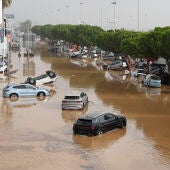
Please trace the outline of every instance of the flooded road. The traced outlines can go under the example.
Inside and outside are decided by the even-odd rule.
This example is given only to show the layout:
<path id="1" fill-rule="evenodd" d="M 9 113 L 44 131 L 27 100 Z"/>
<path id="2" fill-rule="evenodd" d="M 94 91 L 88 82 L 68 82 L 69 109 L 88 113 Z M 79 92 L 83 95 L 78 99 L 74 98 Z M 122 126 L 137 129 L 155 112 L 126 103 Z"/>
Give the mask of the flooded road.
<path id="1" fill-rule="evenodd" d="M 0 94 L 2 97 L 2 88 L 9 83 L 20 83 L 25 81 L 28 76 L 37 76 L 45 73 L 46 70 L 52 70 L 59 74 L 56 84 L 49 86 L 42 86 L 51 90 L 52 95 L 43 101 L 39 101 L 35 98 L 30 99 L 28 98 L 20 99 L 15 102 L 0 97 L 0 170 L 47 170 L 66 169 L 70 170 L 74 169 L 90 170 L 94 169 L 103 170 L 144 170 L 170 170 L 170 87 L 164 86 L 160 89 L 145 88 L 130 77 L 124 77 L 119 73 L 115 73 L 104 71 L 93 61 L 86 63 L 78 61 L 71 61 L 64 57 L 51 56 L 48 54 L 38 54 L 34 57 L 29 59 L 23 57 L 19 58 L 16 53 L 13 53 L 11 59 L 13 69 L 19 69 L 16 73 L 12 75 L 9 81 L 0 80 Z M 111 112 L 124 115 L 127 119 L 127 127 L 124 129 L 116 129 L 112 132 L 106 133 L 101 136 L 91 137 L 73 135 L 72 130 L 72 126 L 75 120 L 81 115 L 92 111 L 102 111 Z M 66 93 L 71 90 L 80 88 L 87 93 L 89 100 L 88 104 L 82 111 L 70 111 L 61 109 L 61 101 Z"/>

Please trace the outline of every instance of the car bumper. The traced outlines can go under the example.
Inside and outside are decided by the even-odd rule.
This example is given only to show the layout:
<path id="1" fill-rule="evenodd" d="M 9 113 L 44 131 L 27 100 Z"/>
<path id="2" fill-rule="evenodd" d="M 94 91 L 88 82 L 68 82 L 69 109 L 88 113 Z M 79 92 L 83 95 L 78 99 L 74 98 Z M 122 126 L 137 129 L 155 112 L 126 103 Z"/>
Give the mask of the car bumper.
<path id="1" fill-rule="evenodd" d="M 83 107 L 82 103 L 81 105 L 67 105 L 69 104 L 65 105 L 67 104 L 62 104 L 62 109 L 65 110 L 78 110 L 83 108 Z"/>

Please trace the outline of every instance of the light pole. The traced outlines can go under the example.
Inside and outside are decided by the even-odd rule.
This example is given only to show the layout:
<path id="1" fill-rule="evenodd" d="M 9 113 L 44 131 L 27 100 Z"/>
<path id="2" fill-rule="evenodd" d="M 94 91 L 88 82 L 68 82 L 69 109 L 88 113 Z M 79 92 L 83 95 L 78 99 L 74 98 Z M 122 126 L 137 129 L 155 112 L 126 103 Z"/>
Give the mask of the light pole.
<path id="1" fill-rule="evenodd" d="M 116 23 L 115 19 L 116 15 L 116 10 L 115 12 L 116 6 L 116 2 L 112 2 L 110 3 L 114 5 L 114 13 L 113 18 L 114 16 L 113 25 L 113 29 L 115 32 Z"/>
<path id="2" fill-rule="evenodd" d="M 82 9 L 81 9 L 83 4 L 84 3 L 80 2 L 80 25 L 82 22 L 82 15 L 81 17 L 82 13 Z"/>
<path id="3" fill-rule="evenodd" d="M 67 24 L 69 24 L 69 5 L 66 5 L 66 8 L 67 12 L 66 10 L 67 14 Z"/>
<path id="4" fill-rule="evenodd" d="M 139 12 L 140 14 L 139 9 L 140 11 L 139 7 L 140 5 L 139 0 L 138 1 L 138 12 L 137 16 L 138 14 L 137 25 L 137 29 L 139 32 L 139 23 L 140 25 L 139 20 Z"/>
<path id="5" fill-rule="evenodd" d="M 60 11 L 62 10 L 58 9 L 57 10 L 57 23 L 60 24 Z"/>

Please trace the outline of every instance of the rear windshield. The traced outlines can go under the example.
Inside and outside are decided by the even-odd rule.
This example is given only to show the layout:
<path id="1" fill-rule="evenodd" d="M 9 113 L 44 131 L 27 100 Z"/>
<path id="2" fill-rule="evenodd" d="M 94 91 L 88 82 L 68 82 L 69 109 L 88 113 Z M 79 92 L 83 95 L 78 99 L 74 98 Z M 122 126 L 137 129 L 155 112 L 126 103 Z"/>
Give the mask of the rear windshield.
<path id="1" fill-rule="evenodd" d="M 156 76 L 155 76 L 150 77 L 154 80 L 160 80 L 160 77 Z"/>
<path id="2" fill-rule="evenodd" d="M 87 125 L 91 125 L 92 124 L 92 120 L 82 119 L 78 119 L 78 121 L 76 122 Z"/>
<path id="3" fill-rule="evenodd" d="M 65 96 L 64 100 L 65 99 L 79 99 L 79 96 Z"/>

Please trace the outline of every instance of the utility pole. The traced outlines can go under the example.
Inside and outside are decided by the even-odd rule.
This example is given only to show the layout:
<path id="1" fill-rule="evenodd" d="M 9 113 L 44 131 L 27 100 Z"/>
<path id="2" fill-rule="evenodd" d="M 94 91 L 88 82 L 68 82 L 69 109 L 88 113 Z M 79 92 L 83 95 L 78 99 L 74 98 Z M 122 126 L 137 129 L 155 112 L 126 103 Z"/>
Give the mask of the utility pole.
<path id="1" fill-rule="evenodd" d="M 112 2 L 110 3 L 114 5 L 114 11 L 113 18 L 114 16 L 113 23 L 113 29 L 115 32 L 116 23 L 115 19 L 116 15 L 116 2 Z"/>

